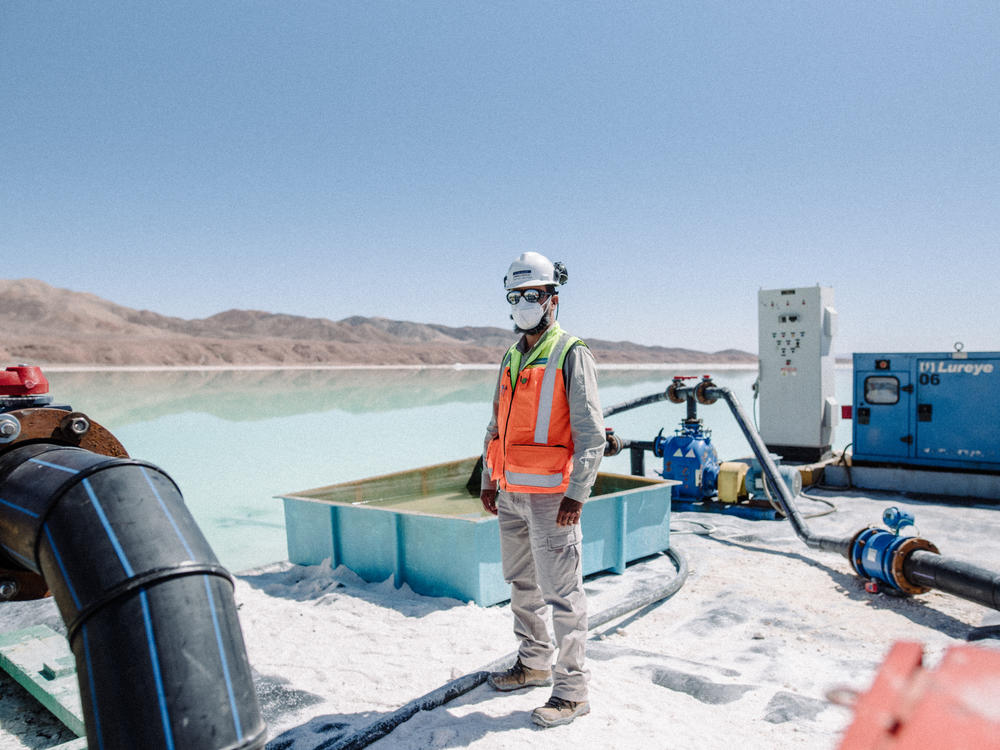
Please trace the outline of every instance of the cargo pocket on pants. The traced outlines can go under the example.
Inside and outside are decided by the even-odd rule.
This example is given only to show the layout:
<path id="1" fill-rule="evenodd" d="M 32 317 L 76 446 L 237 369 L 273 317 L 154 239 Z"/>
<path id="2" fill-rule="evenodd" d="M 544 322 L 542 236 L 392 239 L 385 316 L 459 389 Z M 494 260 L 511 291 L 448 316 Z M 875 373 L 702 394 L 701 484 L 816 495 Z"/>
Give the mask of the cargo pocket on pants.
<path id="1" fill-rule="evenodd" d="M 576 524 L 548 535 L 547 540 L 547 548 L 552 551 L 557 551 L 569 546 L 581 544 L 582 538 L 582 531 L 579 524 Z"/>
<path id="2" fill-rule="evenodd" d="M 541 579 L 546 580 L 542 590 L 547 589 L 546 601 L 553 606 L 553 612 L 562 611 L 571 606 L 574 592 L 581 592 L 582 566 L 582 533 L 579 523 L 570 527 L 562 527 L 547 535 L 545 548 L 540 553 L 545 558 L 544 571 L 539 571 Z"/>

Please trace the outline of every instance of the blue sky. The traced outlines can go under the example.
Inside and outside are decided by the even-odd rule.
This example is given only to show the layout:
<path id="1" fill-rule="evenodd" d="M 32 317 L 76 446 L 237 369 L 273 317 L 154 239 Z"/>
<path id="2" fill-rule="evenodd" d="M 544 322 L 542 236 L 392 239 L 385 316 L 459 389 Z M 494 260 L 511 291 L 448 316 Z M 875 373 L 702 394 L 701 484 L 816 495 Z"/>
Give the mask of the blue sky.
<path id="1" fill-rule="evenodd" d="M 562 296 L 561 323 L 580 336 L 710 350 L 734 347 L 756 351 L 756 290 L 818 284 L 834 287 L 841 326 L 836 351 L 946 351 L 959 339 L 971 350 L 999 350 L 997 288 L 1000 277 L 1000 3 L 990 2 L 174 2 L 166 3 L 6 0 L 0 4 L 0 261 L 4 278 L 30 277 L 164 314 L 196 319 L 235 307 L 337 319 L 356 314 L 455 325 L 508 325 L 500 280 L 512 258 L 529 249 L 566 262 L 570 277 Z"/>

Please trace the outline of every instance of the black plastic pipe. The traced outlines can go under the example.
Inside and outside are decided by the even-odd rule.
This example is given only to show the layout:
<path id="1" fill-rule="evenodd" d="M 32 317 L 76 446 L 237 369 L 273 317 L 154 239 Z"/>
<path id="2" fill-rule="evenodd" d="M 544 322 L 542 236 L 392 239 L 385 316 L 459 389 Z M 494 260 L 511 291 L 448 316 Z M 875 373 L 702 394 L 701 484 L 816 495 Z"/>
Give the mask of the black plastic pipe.
<path id="1" fill-rule="evenodd" d="M 794 504 L 794 498 L 780 474 L 765 444 L 736 397 L 730 389 L 713 385 L 704 389 L 704 395 L 711 399 L 721 396 L 726 402 L 758 461 L 767 480 L 774 489 L 777 501 L 799 538 L 810 547 L 840 554 L 849 559 L 853 537 L 844 538 L 821 535 L 811 532 L 802 516 Z"/>
<path id="2" fill-rule="evenodd" d="M 0 546 L 13 561 L 45 577 L 67 628 L 69 642 L 75 657 L 89 748 L 93 750 L 239 750 L 263 747 L 266 737 L 236 612 L 231 576 L 220 564 L 187 509 L 178 488 L 167 474 L 150 463 L 99 455 L 83 449 L 46 444 L 27 444 L 0 456 Z"/>
<path id="3" fill-rule="evenodd" d="M 685 387 L 675 385 L 672 390 L 675 398 L 687 398 L 689 419 L 693 400 L 710 405 L 720 397 L 725 400 L 758 461 L 767 480 L 774 489 L 780 507 L 798 536 L 810 547 L 840 554 L 849 560 L 859 575 L 864 575 L 854 563 L 852 552 L 858 534 L 851 537 L 833 537 L 815 534 L 810 530 L 795 505 L 790 491 L 780 475 L 761 437 L 752 424 L 739 401 L 729 388 L 717 386 L 707 379 L 695 386 Z M 917 587 L 936 589 L 1000 611 L 1000 575 L 966 562 L 944 557 L 935 552 L 922 549 L 908 551 L 898 563 L 907 582 Z M 611 407 L 613 414 L 668 398 L 667 391 L 639 398 Z M 618 438 L 623 447 L 631 445 L 634 441 Z"/>
<path id="4" fill-rule="evenodd" d="M 907 582 L 915 586 L 936 589 L 1000 611 L 1000 575 L 966 562 L 945 557 L 933 551 L 918 549 L 906 553 L 898 563 Z M 738 400 L 729 388 L 713 386 L 706 389 L 706 394 L 711 398 L 717 393 L 725 399 L 762 466 L 772 486 L 776 488 L 778 501 L 799 537 L 809 546 L 841 554 L 853 563 L 854 542 L 858 535 L 842 538 L 817 535 L 810 531 L 795 506 L 790 492 L 778 473 L 762 439 L 750 423 Z"/>
<path id="5" fill-rule="evenodd" d="M 965 562 L 944 557 L 936 553 L 925 550 L 915 550 L 904 559 L 902 569 L 904 577 L 913 584 L 940 590 L 1000 611 L 1000 575 Z"/>
<path id="6" fill-rule="evenodd" d="M 667 390 L 657 393 L 627 401 L 608 407 L 603 410 L 603 415 L 605 418 L 612 415 L 668 399 Z"/>
<path id="7" fill-rule="evenodd" d="M 620 403 L 604 410 L 604 417 L 670 398 L 671 390 L 675 399 L 685 399 L 687 406 L 687 419 L 695 419 L 696 399 L 705 399 L 702 403 L 712 403 L 720 397 L 725 400 L 758 461 L 767 480 L 776 491 L 778 501 L 782 511 L 790 521 L 795 532 L 808 546 L 841 554 L 849 559 L 852 538 L 829 537 L 812 533 L 794 504 L 793 498 L 771 457 L 761 437 L 753 427 L 739 401 L 729 388 L 717 386 L 709 381 L 705 380 L 694 386 L 683 386 L 675 382 L 668 390 Z M 624 448 L 633 442 L 618 438 Z"/>

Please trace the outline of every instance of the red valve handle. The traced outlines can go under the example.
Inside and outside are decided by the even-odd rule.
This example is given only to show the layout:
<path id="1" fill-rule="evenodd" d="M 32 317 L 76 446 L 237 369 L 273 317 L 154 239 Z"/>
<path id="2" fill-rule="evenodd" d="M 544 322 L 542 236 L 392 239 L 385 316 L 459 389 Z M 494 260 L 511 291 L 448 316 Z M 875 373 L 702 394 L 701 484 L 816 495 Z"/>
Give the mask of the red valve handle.
<path id="1" fill-rule="evenodd" d="M 39 367 L 23 365 L 8 367 L 0 373 L 0 396 L 20 396 L 42 394 L 48 393 L 49 383 Z"/>

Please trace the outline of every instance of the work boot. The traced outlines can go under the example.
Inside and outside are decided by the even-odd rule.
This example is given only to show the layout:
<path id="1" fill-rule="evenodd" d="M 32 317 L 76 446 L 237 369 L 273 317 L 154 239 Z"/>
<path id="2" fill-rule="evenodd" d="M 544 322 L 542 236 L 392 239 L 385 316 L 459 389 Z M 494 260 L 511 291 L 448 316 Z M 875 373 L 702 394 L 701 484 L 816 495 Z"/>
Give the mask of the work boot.
<path id="1" fill-rule="evenodd" d="M 537 670 L 526 667 L 518 658 L 514 665 L 506 671 L 491 673 L 487 679 L 491 686 L 500 691 L 511 691 L 529 687 L 552 685 L 551 670 Z"/>
<path id="2" fill-rule="evenodd" d="M 577 717 L 591 712 L 589 702 L 585 701 L 575 702 L 552 696 L 544 706 L 535 709 L 532 713 L 532 719 L 534 723 L 544 727 L 549 727 L 567 724 L 571 722 Z"/>

